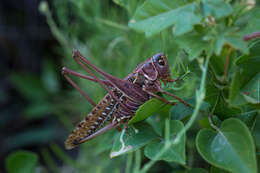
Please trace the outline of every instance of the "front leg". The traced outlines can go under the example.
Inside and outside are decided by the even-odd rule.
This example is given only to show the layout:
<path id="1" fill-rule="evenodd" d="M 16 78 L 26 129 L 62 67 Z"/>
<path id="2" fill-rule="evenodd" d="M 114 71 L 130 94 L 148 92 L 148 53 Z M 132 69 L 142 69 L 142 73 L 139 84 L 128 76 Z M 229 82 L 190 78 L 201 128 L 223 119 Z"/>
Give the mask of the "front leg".
<path id="1" fill-rule="evenodd" d="M 187 75 L 191 72 L 188 70 L 189 71 L 185 72 L 186 73 L 181 76 L 175 79 L 169 79 L 163 80 L 163 81 L 165 85 L 170 82 L 171 83 L 181 80 Z"/>
<path id="2" fill-rule="evenodd" d="M 164 98 L 160 96 L 159 97 L 156 93 L 160 92 L 164 94 L 168 95 L 174 98 L 184 104 L 185 106 L 190 107 L 192 106 L 190 105 L 182 99 L 169 92 L 165 91 L 164 92 L 161 88 L 161 84 L 159 80 L 157 80 L 152 82 L 150 81 L 146 81 L 144 87 L 143 85 L 143 90 L 147 92 L 150 95 L 168 104 L 175 105 L 175 103 L 170 102 Z"/>
<path id="3" fill-rule="evenodd" d="M 190 108 L 192 107 L 192 106 L 179 97 L 171 93 L 166 91 L 160 90 L 161 93 L 168 95 L 174 98 L 179 101 L 186 106 Z"/>
<path id="4" fill-rule="evenodd" d="M 161 85 L 159 80 L 154 81 L 150 81 L 146 80 L 144 83 L 144 84 L 142 89 L 146 92 L 151 96 L 156 98 L 167 104 L 174 105 L 176 104 L 171 102 L 170 102 L 164 98 L 156 94 L 157 93 L 158 93 L 161 87 L 159 86 Z"/>
<path id="5" fill-rule="evenodd" d="M 167 104 L 174 105 L 177 103 L 171 102 L 170 102 L 164 98 L 150 91 L 148 91 L 144 89 L 144 91 L 145 91 L 150 95 L 158 99 Z"/>

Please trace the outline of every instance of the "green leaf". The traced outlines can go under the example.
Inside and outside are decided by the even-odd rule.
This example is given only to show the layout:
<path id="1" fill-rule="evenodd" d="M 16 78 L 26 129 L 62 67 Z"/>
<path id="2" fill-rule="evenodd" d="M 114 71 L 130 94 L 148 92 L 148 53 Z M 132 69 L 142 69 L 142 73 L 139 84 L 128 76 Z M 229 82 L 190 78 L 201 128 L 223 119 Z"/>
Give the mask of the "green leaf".
<path id="1" fill-rule="evenodd" d="M 93 141 L 95 148 L 95 152 L 96 154 L 100 154 L 105 151 L 110 151 L 113 146 L 113 141 L 115 136 L 118 135 L 118 131 L 116 130 L 113 130 L 109 131 L 104 135 L 99 136 L 94 140 Z M 105 144 L 107 145 L 104 145 Z"/>
<path id="2" fill-rule="evenodd" d="M 192 108 L 188 108 L 188 107 L 181 103 L 178 103 L 174 106 L 173 106 L 170 112 L 170 115 L 171 119 L 178 120 L 182 120 L 191 115 L 193 111 L 193 109 Z"/>
<path id="3" fill-rule="evenodd" d="M 245 111 L 240 114 L 237 115 L 237 118 L 244 122 L 247 126 L 251 128 L 251 132 L 253 128 L 256 122 L 255 123 L 257 115 L 257 111 L 256 109 L 252 109 L 250 104 L 250 107 L 249 108 L 249 105 L 246 110 L 245 108 Z"/>
<path id="4" fill-rule="evenodd" d="M 232 118 L 230 117 L 235 116 L 242 113 L 242 109 L 239 107 L 233 107 L 229 105 L 226 99 L 222 96 L 220 96 L 218 103 L 215 109 L 215 114 L 221 119 Z M 215 103 L 211 104 L 214 105 L 214 104 Z"/>
<path id="5" fill-rule="evenodd" d="M 165 117 L 163 115 L 162 117 L 160 113 L 158 113 L 158 115 L 150 117 L 146 120 L 153 128 L 156 133 L 161 136 L 163 134 L 165 121 Z M 167 118 L 169 118 L 168 116 Z"/>
<path id="6" fill-rule="evenodd" d="M 139 3 L 140 4 L 141 4 L 143 0 L 135 1 L 137 0 L 113 0 L 114 3 L 126 9 L 127 11 L 128 9 L 128 15 L 131 16 L 133 15 L 131 14 L 133 14 L 135 10 Z"/>
<path id="7" fill-rule="evenodd" d="M 231 5 L 227 3 L 223 0 L 202 0 L 201 9 L 205 17 L 209 16 L 213 16 L 216 20 L 217 19 L 227 16 L 231 14 L 233 10 Z"/>
<path id="8" fill-rule="evenodd" d="M 137 20 L 143 20 L 153 16 L 156 16 L 174 9 L 178 9 L 177 8 L 187 4 L 185 1 L 169 0 L 147 0 L 138 8 L 134 16 L 134 19 Z"/>
<path id="9" fill-rule="evenodd" d="M 211 165 L 210 172 L 211 173 L 230 173 L 222 169 L 212 166 Z"/>
<path id="10" fill-rule="evenodd" d="M 247 102 L 250 103 L 255 104 L 259 104 L 260 102 L 260 71 L 259 73 L 255 75 L 255 77 L 250 80 L 241 90 L 242 93 L 241 93 L 244 97 Z"/>
<path id="11" fill-rule="evenodd" d="M 255 7 L 257 8 L 254 8 L 245 13 L 235 22 L 236 26 L 240 27 L 241 29 L 241 35 L 246 36 L 244 35 L 259 31 L 260 29 L 260 9 L 259 7 Z"/>
<path id="12" fill-rule="evenodd" d="M 118 5 L 127 9 L 127 4 L 128 6 L 127 0 L 113 0 L 114 3 Z"/>
<path id="13" fill-rule="evenodd" d="M 230 117 L 235 116 L 241 113 L 243 113 L 242 112 L 241 108 L 235 107 L 230 106 L 230 105 L 227 99 L 226 98 L 228 97 L 225 92 L 221 92 L 225 90 L 221 88 L 222 86 L 220 85 L 219 87 L 215 79 L 211 79 L 208 83 L 206 87 L 206 94 L 205 101 L 211 104 L 212 106 L 216 104 L 216 100 L 218 102 L 215 109 L 214 114 L 219 117 L 218 118 L 222 120 Z"/>
<path id="14" fill-rule="evenodd" d="M 231 84 L 230 90 L 229 101 L 232 105 L 236 106 L 245 104 L 250 103 L 255 103 L 259 102 L 259 71 L 260 61 L 259 57 L 260 51 L 260 43 L 256 43 L 250 50 L 250 54 L 242 56 L 238 59 L 237 58 L 236 64 L 238 69 L 235 73 Z"/>
<path id="15" fill-rule="evenodd" d="M 203 117 L 199 120 L 199 125 L 205 128 L 212 128 L 212 127 L 209 121 L 209 117 L 207 116 Z M 221 124 L 221 120 L 215 115 L 214 114 L 211 118 L 211 119 L 214 125 L 215 124 L 217 126 L 219 126 Z"/>
<path id="16" fill-rule="evenodd" d="M 110 155 L 111 158 L 124 154 L 125 154 L 129 152 L 134 151 L 150 142 L 152 140 L 156 138 L 157 136 L 152 127 L 146 123 L 136 123 L 133 128 L 129 128 L 125 130 L 127 130 L 127 132 L 123 133 L 124 131 L 120 134 L 117 135 L 114 142 Z"/>
<path id="17" fill-rule="evenodd" d="M 185 105 L 182 103 L 177 103 L 176 105 L 171 108 L 170 113 L 170 118 L 176 120 L 182 120 L 186 118 L 192 114 L 193 112 L 193 108 L 190 108 Z M 206 102 L 203 102 L 201 106 L 201 110 L 206 111 L 208 111 L 208 109 L 210 106 L 211 105 Z M 190 98 L 192 99 L 186 99 L 185 101 L 191 105 L 194 106 L 195 104 L 195 98 Z"/>
<path id="18" fill-rule="evenodd" d="M 204 159 L 213 165 L 232 172 L 241 173 L 257 173 L 256 159 L 254 142 L 252 137 L 248 129 L 244 123 L 237 119 L 231 118 L 224 121 L 221 126 L 219 132 L 214 131 L 210 129 L 204 129 L 199 132 L 196 138 L 196 145 L 199 152 Z"/>
<path id="19" fill-rule="evenodd" d="M 196 3 L 191 3 L 187 4 L 183 1 L 173 0 L 165 0 L 161 1 L 155 0 L 147 0 L 136 12 L 136 13 L 129 23 L 129 27 L 130 27 L 136 30 L 145 32 L 147 37 L 155 34 L 173 25 L 174 25 L 173 31 L 175 35 L 181 35 L 188 32 L 192 30 L 194 25 L 200 23 L 201 18 L 200 14 L 196 13 L 197 7 Z"/>
<path id="20" fill-rule="evenodd" d="M 179 143 L 175 144 L 172 145 L 158 160 L 164 160 L 168 162 L 172 162 L 173 161 L 181 164 L 185 164 L 185 145 L 186 137 L 187 136 L 183 135 Z M 158 152 L 163 148 L 165 144 L 165 140 L 160 139 L 156 139 L 150 143 L 145 147 L 144 153 L 148 158 L 153 159 Z M 183 122 L 175 120 L 171 120 L 170 123 L 170 140 L 174 140 L 173 139 L 179 131 L 184 128 Z"/>
<path id="21" fill-rule="evenodd" d="M 223 77 L 225 69 L 225 66 L 227 55 L 230 50 L 230 48 L 228 47 L 224 47 L 221 52 L 220 55 L 213 55 L 210 59 L 210 63 L 212 67 L 212 68 L 219 79 L 220 82 L 222 82 Z M 237 54 L 236 51 L 232 50 L 231 51 L 229 54 L 229 62 L 228 73 L 232 68 L 234 60 L 237 58 Z"/>
<path id="22" fill-rule="evenodd" d="M 17 151 L 15 152 L 14 152 L 9 155 L 8 156 L 6 160 L 6 168 L 8 172 L 9 173 L 34 173 L 35 171 L 36 166 L 38 161 L 38 157 L 35 153 L 27 151 Z"/>
<path id="23" fill-rule="evenodd" d="M 186 34 L 177 38 L 176 42 L 180 45 L 181 48 L 182 46 L 189 55 L 189 58 L 191 61 L 202 53 L 202 51 L 206 51 L 206 55 L 207 54 L 211 53 L 212 47 L 211 41 L 219 39 L 219 40 L 216 45 L 217 45 L 218 50 L 216 51 L 220 51 L 220 50 L 225 43 L 226 42 L 240 49 L 241 45 L 233 43 L 233 39 L 236 37 L 230 36 L 226 37 L 225 39 L 220 37 L 211 37 L 211 39 L 208 39 L 208 35 L 210 31 L 205 27 L 197 27 L 197 29 L 201 29 L 197 32 L 195 31 Z M 203 0 L 201 4 L 201 10 L 205 17 L 210 16 L 212 16 L 217 19 L 231 14 L 232 12 L 232 7 L 227 3 L 221 0 Z M 246 44 L 242 44 L 242 45 L 244 49 Z"/>
<path id="24" fill-rule="evenodd" d="M 255 120 L 255 121 L 252 132 L 253 136 L 255 140 L 256 146 L 259 152 L 260 146 L 260 115 L 258 114 Z"/>
<path id="25" fill-rule="evenodd" d="M 199 33 L 194 31 L 178 37 L 177 36 L 176 41 L 179 45 L 181 47 L 189 54 L 189 60 L 191 61 L 196 58 L 199 57 L 202 52 L 203 51 L 210 52 L 210 43 L 209 41 L 204 39 L 204 37 L 205 33 Z"/>
<path id="26" fill-rule="evenodd" d="M 136 112 L 134 117 L 128 122 L 128 124 L 132 124 L 143 120 L 149 117 L 150 116 L 151 116 L 155 113 L 160 109 L 165 106 L 165 103 L 155 98 L 149 100 L 139 107 L 139 108 Z"/>
<path id="27" fill-rule="evenodd" d="M 222 26 L 222 24 L 220 24 L 218 28 L 217 26 L 217 32 L 215 35 L 214 46 L 215 44 L 215 52 L 218 56 L 221 53 L 223 46 L 227 44 L 228 45 L 236 49 L 237 49 L 246 54 L 250 53 L 249 52 L 247 45 L 247 43 L 243 41 L 241 33 L 240 34 L 237 30 L 237 28 L 231 28 L 233 27 L 227 28 Z"/>

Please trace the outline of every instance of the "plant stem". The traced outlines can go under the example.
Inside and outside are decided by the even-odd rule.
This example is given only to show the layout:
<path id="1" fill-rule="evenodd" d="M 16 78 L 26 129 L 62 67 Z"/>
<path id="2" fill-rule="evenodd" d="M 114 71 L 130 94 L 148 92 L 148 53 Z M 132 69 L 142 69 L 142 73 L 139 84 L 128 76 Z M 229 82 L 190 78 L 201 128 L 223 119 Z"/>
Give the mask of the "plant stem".
<path id="1" fill-rule="evenodd" d="M 129 153 L 127 156 L 127 160 L 125 173 L 130 173 L 131 172 L 131 168 L 133 159 L 133 153 Z"/>
<path id="2" fill-rule="evenodd" d="M 225 81 L 225 80 L 227 76 L 228 71 L 229 63 L 230 54 L 232 50 L 232 48 L 230 47 L 227 52 L 225 62 L 224 75 L 223 81 Z"/>
<path id="3" fill-rule="evenodd" d="M 260 32 L 256 32 L 249 34 L 243 37 L 243 39 L 244 41 L 248 41 L 253 39 L 258 38 L 260 37 Z"/>
<path id="4" fill-rule="evenodd" d="M 220 95 L 220 93 L 219 93 L 216 101 L 213 108 L 209 114 L 208 117 L 209 122 L 212 128 L 216 129 L 215 130 L 219 131 L 219 129 L 214 123 L 212 119 L 212 117 L 214 113 L 216 107 L 218 103 Z"/>
<path id="5" fill-rule="evenodd" d="M 170 145 L 170 122 L 169 118 L 166 118 L 165 121 L 165 145 Z"/>
<path id="6" fill-rule="evenodd" d="M 45 6 L 45 8 L 39 8 L 41 9 L 40 11 L 46 16 L 47 22 L 50 27 L 51 31 L 56 38 L 60 43 L 61 44 L 65 47 L 69 48 L 71 47 L 69 42 L 68 41 L 68 40 L 64 35 L 58 28 L 52 17 L 51 12 L 46 1 L 42 1 L 40 5 L 40 7 L 43 6 Z"/>
<path id="7" fill-rule="evenodd" d="M 53 144 L 50 145 L 51 150 L 54 152 L 57 157 L 64 161 L 64 163 L 65 163 L 71 166 L 76 169 L 80 170 L 80 168 L 79 164 L 72 159 L 64 153 L 64 152 L 58 145 L 53 143 Z"/>
<path id="8" fill-rule="evenodd" d="M 151 160 L 146 164 L 144 166 L 141 170 L 140 173 L 146 173 L 153 165 L 165 152 L 169 149 L 172 144 L 171 142 L 170 145 L 164 145 L 164 146 L 156 155 L 153 159 L 154 160 Z"/>
<path id="9" fill-rule="evenodd" d="M 122 30 L 127 31 L 130 29 L 126 26 L 118 23 L 116 23 L 112 21 L 107 20 L 100 18 L 96 18 L 96 21 L 100 23 L 102 23 L 109 26 Z"/>
<path id="10" fill-rule="evenodd" d="M 141 162 L 141 151 L 139 148 L 137 151 L 136 149 L 135 156 L 135 166 L 133 172 L 135 173 L 139 173 Z"/>
<path id="11" fill-rule="evenodd" d="M 202 73 L 202 78 L 200 86 L 200 88 L 196 93 L 196 105 L 192 115 L 188 122 L 185 126 L 177 135 L 174 139 L 170 141 L 169 146 L 166 142 L 163 148 L 157 153 L 153 159 L 146 164 L 144 166 L 140 171 L 140 173 L 146 173 L 161 156 L 173 145 L 178 143 L 186 131 L 191 127 L 195 120 L 198 114 L 202 103 L 205 96 L 205 86 L 207 70 L 210 56 L 209 55 L 206 59 L 206 61 L 204 66 L 202 69 L 203 75 Z M 169 125 L 167 125 L 167 119 L 166 121 L 165 120 L 166 124 L 165 130 L 166 134 L 169 134 Z"/>
<path id="12" fill-rule="evenodd" d="M 42 150 L 41 148 L 41 154 L 44 161 L 51 171 L 55 173 L 61 173 L 61 172 L 58 167 L 55 163 L 55 162 L 51 156 L 50 153 L 47 148 L 43 148 Z"/>

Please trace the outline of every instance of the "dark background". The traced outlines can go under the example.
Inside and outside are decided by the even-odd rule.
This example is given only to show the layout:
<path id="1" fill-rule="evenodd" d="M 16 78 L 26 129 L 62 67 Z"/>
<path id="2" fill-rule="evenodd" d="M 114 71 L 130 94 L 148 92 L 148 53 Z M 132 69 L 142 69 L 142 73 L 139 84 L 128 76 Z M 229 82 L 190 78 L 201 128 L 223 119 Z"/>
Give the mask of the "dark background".
<path id="1" fill-rule="evenodd" d="M 0 1 L 0 73 L 1 77 L 0 82 L 0 152 L 1 168 L 0 170 L 4 168 L 4 158 L 13 150 L 17 149 L 17 148 L 30 150 L 38 152 L 39 147 L 47 145 L 47 139 L 40 142 L 30 141 L 23 141 L 24 135 L 30 133 L 32 128 L 34 129 L 38 129 L 56 121 L 52 116 L 42 116 L 45 118 L 37 119 L 28 119 L 24 117 L 24 109 L 31 103 L 17 89 L 16 83 L 12 79 L 14 74 L 26 74 L 30 75 L 32 74 L 39 79 L 42 73 L 44 59 L 54 62 L 56 72 L 59 76 L 61 68 L 60 61 L 53 48 L 57 43 L 53 37 L 46 22 L 45 16 L 41 15 L 38 10 L 39 0 L 24 0 L 18 1 L 16 0 Z"/>
<path id="2" fill-rule="evenodd" d="M 64 65 L 76 71 L 82 71 L 72 59 L 72 49 L 78 48 L 85 55 L 93 54 L 92 62 L 106 71 L 119 77 L 123 77 L 133 69 L 140 60 L 138 55 L 132 58 L 128 66 L 119 66 L 128 61 L 128 52 L 135 52 L 135 51 L 109 45 L 115 38 L 120 36 L 122 31 L 117 31 L 112 27 L 108 27 L 97 23 L 94 19 L 97 16 L 104 18 L 109 17 L 126 19 L 126 13 L 111 1 L 98 2 L 86 1 L 65 1 L 59 0 L 47 1 L 48 10 L 40 13 L 39 6 L 42 1 L 38 0 L 27 0 L 21 1 L 9 0 L 0 2 L 0 81 L 0 172 L 7 172 L 7 161 L 10 155 L 19 151 L 33 152 L 38 158 L 37 168 L 38 172 L 76 172 L 80 170 L 94 172 L 99 169 L 115 171 L 111 168 L 119 170 L 124 168 L 125 163 L 121 166 L 125 158 L 115 158 L 112 162 L 109 156 L 109 152 L 103 153 L 111 148 L 112 143 L 104 145 L 96 140 L 83 145 L 83 149 L 79 151 L 79 147 L 70 151 L 65 150 L 64 142 L 74 127 L 93 107 L 62 77 L 61 70 Z M 87 81 L 83 81 L 73 78 L 87 93 L 97 103 L 104 95 L 104 90 L 96 85 Z M 84 2 L 80 11 L 78 10 L 80 2 Z M 123 43 L 128 48 L 133 43 Z M 91 43 L 89 47 L 86 43 L 89 39 Z M 115 56 L 115 48 L 120 56 Z M 82 17 L 82 12 L 86 13 Z M 112 136 L 107 136 L 110 140 Z"/>

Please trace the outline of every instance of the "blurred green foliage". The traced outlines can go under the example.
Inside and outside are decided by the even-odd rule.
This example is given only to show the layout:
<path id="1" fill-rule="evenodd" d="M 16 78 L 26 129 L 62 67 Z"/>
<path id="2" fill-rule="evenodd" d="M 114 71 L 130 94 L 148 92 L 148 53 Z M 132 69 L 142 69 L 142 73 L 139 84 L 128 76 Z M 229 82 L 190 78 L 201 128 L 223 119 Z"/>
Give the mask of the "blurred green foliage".
<path id="1" fill-rule="evenodd" d="M 163 52 L 168 56 L 172 77 L 176 78 L 190 71 L 188 75 L 179 82 L 163 86 L 164 89 L 173 92 L 191 104 L 193 108 L 188 108 L 179 103 L 172 107 L 164 105 L 156 100 L 151 100 L 143 105 L 132 120 L 132 126 L 120 133 L 113 130 L 100 137 L 81 145 L 75 156 L 74 151 L 64 152 L 64 146 L 51 143 L 49 148 L 42 148 L 40 156 L 47 166 L 40 166 L 43 172 L 144 172 L 177 172 L 184 173 L 207 172 L 216 173 L 225 171 L 246 173 L 257 173 L 257 157 L 259 161 L 259 136 L 260 78 L 259 39 L 254 39 L 248 42 L 243 41 L 243 36 L 250 33 L 260 31 L 260 14 L 258 4 L 250 4 L 251 1 L 195 0 L 184 1 L 170 0 L 116 0 L 110 1 L 72 0 L 68 1 L 54 0 L 49 8 L 47 3 L 43 1 L 39 8 L 40 12 L 45 15 L 48 23 L 53 34 L 61 45 L 55 48 L 60 56 L 64 65 L 79 72 L 85 73 L 72 59 L 72 49 L 77 49 L 94 64 L 110 74 L 122 78 L 132 71 L 137 65 L 155 53 Z M 9 77 L 20 92 L 29 100 L 33 101 L 25 111 L 26 118 L 31 119 L 41 118 L 49 114 L 54 115 L 69 132 L 75 123 L 85 116 L 92 107 L 80 95 L 77 91 L 68 86 L 68 89 L 62 89 L 59 74 L 55 73 L 55 65 L 51 62 L 45 62 L 41 80 L 32 75 L 20 75 L 14 74 Z M 87 94 L 97 102 L 104 96 L 105 92 L 95 84 L 89 81 L 73 78 Z M 27 139 L 23 143 L 30 143 L 43 140 L 47 141 L 58 136 L 54 125 L 48 124 L 47 129 L 41 128 L 46 137 L 42 139 L 37 138 L 28 140 L 25 133 L 15 138 Z M 12 153 L 6 160 L 7 171 L 12 172 L 10 166 L 14 161 Z M 35 134 L 30 136 L 36 136 L 41 133 L 34 129 Z M 63 162 L 60 166 L 56 161 L 57 158 Z M 31 169 L 35 165 L 29 165 Z M 66 140 L 63 136 L 61 141 Z M 169 100 L 173 99 L 165 96 Z"/>
<path id="2" fill-rule="evenodd" d="M 38 157 L 35 153 L 26 151 L 17 151 L 11 154 L 10 154 L 6 161 L 6 165 L 8 172 L 13 173 L 34 173 L 35 171 L 36 166 L 38 161 Z"/>

